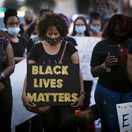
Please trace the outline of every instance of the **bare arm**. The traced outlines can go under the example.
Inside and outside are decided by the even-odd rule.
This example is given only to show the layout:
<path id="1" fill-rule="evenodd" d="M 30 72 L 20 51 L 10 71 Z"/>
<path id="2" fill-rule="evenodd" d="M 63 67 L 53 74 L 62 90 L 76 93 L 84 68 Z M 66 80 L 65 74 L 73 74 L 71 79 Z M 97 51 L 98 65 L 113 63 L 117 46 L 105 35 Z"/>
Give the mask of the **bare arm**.
<path id="1" fill-rule="evenodd" d="M 132 83 L 132 54 L 128 54 L 127 63 L 127 68 L 128 76 Z"/>
<path id="2" fill-rule="evenodd" d="M 76 53 L 72 54 L 71 59 L 73 64 L 79 64 L 80 62 L 79 61 L 79 57 L 78 52 L 74 52 Z M 83 80 L 83 78 L 80 70 L 80 89 L 81 87 L 80 92 L 84 91 Z"/>
<path id="3" fill-rule="evenodd" d="M 13 51 L 12 46 L 9 44 L 6 49 L 7 58 L 8 62 L 7 60 L 7 66 L 4 70 L 4 71 L 1 72 L 6 76 L 4 77 L 6 77 L 11 75 L 14 71 L 15 67 L 15 63 Z"/>
<path id="4" fill-rule="evenodd" d="M 27 82 L 27 74 L 24 81 L 23 90 L 23 95 L 26 96 L 26 92 Z M 37 62 L 33 60 L 28 60 L 28 62 L 26 63 L 31 64 L 35 64 Z"/>
<path id="5" fill-rule="evenodd" d="M 84 90 L 83 79 L 81 71 L 80 72 L 80 96 L 77 101 L 73 102 L 74 103 L 70 104 L 74 106 L 75 104 L 75 107 L 79 106 L 83 106 L 84 101 L 85 97 L 84 92 L 85 94 Z M 79 64 L 80 62 L 79 61 L 79 57 L 78 52 L 74 52 L 76 53 L 72 54 L 71 59 L 73 64 Z"/>
<path id="6" fill-rule="evenodd" d="M 28 109 L 26 110 L 30 110 L 29 111 L 36 106 L 35 104 L 26 97 L 26 93 L 27 83 L 27 74 L 24 81 L 23 89 L 22 96 L 23 105 Z M 28 60 L 28 62 L 26 63 L 31 64 L 35 64 L 36 62 L 32 60 Z"/>
<path id="7" fill-rule="evenodd" d="M 104 74 L 104 73 L 109 72 L 111 71 L 110 67 L 114 65 L 116 65 L 117 61 L 117 58 L 114 56 L 112 56 L 108 55 L 105 59 L 105 61 L 101 64 L 97 66 L 91 68 L 91 72 L 93 76 L 94 77 L 98 77 Z"/>
<path id="8" fill-rule="evenodd" d="M 24 57 L 15 57 L 15 62 L 19 62 L 23 60 L 24 59 L 26 58 Z"/>

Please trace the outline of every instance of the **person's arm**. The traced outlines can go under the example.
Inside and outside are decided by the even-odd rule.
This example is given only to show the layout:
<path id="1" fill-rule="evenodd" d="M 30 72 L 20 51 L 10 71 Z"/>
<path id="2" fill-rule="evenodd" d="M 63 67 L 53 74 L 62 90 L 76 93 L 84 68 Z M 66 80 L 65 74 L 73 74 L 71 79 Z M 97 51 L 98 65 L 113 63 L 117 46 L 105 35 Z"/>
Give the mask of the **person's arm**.
<path id="1" fill-rule="evenodd" d="M 28 99 L 26 95 L 27 81 L 27 74 L 24 81 L 23 89 L 22 96 L 23 105 L 27 108 L 26 109 L 30 111 L 35 111 L 32 109 L 36 107 L 36 104 L 32 102 L 32 101 Z M 27 64 L 28 63 L 29 64 L 33 64 L 37 63 L 33 60 L 28 60 Z"/>
<path id="2" fill-rule="evenodd" d="M 32 102 L 32 101 L 28 99 L 26 95 L 27 81 L 27 77 L 26 75 L 24 82 L 22 96 L 23 105 L 27 108 L 26 109 L 32 112 L 39 113 L 43 113 L 49 110 L 50 106 L 36 107 L 36 104 Z M 36 64 L 36 61 L 34 60 L 28 60 L 28 62 L 26 63 L 31 64 Z"/>
<path id="3" fill-rule="evenodd" d="M 25 59 L 25 57 L 15 57 L 15 62 L 17 63 Z"/>
<path id="4" fill-rule="evenodd" d="M 101 64 L 97 66 L 93 67 L 91 67 L 91 72 L 94 78 L 95 77 L 99 77 L 105 73 L 106 73 L 111 71 L 110 67 L 114 65 L 116 65 L 117 61 L 117 58 L 114 56 L 108 55 L 105 59 L 105 61 Z"/>
<path id="5" fill-rule="evenodd" d="M 8 59 L 7 62 L 7 67 L 1 72 L 0 79 L 5 78 L 11 75 L 14 71 L 15 67 L 15 63 L 13 51 L 12 47 L 9 43 L 6 49 L 7 59 Z"/>
<path id="6" fill-rule="evenodd" d="M 81 71 L 80 72 L 80 96 L 78 102 L 79 100 L 79 105 L 81 105 L 82 106 L 84 101 L 85 95 L 84 87 L 83 83 L 83 79 Z M 71 59 L 73 64 L 79 64 L 80 62 L 79 61 L 79 57 L 78 52 L 76 52 L 71 55 Z"/>
<path id="7" fill-rule="evenodd" d="M 128 54 L 127 61 L 127 68 L 128 76 L 131 82 L 132 82 L 132 54 Z"/>

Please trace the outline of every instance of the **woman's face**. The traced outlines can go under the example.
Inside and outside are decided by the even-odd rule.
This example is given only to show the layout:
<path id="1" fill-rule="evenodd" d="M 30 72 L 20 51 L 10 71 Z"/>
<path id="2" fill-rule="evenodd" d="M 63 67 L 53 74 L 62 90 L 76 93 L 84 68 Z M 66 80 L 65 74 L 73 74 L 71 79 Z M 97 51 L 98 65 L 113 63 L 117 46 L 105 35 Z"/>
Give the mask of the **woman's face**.
<path id="1" fill-rule="evenodd" d="M 53 46 L 59 43 L 61 40 L 60 34 L 56 27 L 57 26 L 50 26 L 47 31 L 45 39 L 51 46 Z"/>
<path id="2" fill-rule="evenodd" d="M 84 20 L 78 19 L 75 24 L 77 26 L 85 26 L 85 23 L 82 21 Z"/>
<path id="3" fill-rule="evenodd" d="M 7 26 L 6 24 L 7 28 L 12 27 L 19 27 L 19 21 L 17 17 L 16 16 L 13 16 L 9 17 L 7 21 Z"/>
<path id="4" fill-rule="evenodd" d="M 56 27 L 57 26 L 49 26 L 48 30 L 47 31 L 46 35 L 51 38 L 56 38 L 60 37 L 60 34 Z"/>
<path id="5" fill-rule="evenodd" d="M 6 26 L 7 28 L 8 33 L 11 35 L 16 36 L 19 32 L 20 31 L 19 22 L 18 18 L 16 16 L 12 16 L 8 18 Z"/>
<path id="6" fill-rule="evenodd" d="M 75 24 L 75 31 L 80 34 L 84 33 L 86 31 L 86 27 L 84 21 L 80 19 L 78 19 Z"/>

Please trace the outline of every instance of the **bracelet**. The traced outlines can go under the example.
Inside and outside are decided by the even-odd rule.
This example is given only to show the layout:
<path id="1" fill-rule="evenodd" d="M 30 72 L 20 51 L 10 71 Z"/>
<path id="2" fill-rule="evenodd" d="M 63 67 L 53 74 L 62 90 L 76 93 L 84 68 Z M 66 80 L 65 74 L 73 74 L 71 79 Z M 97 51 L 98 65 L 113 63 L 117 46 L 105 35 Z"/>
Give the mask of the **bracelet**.
<path id="1" fill-rule="evenodd" d="M 86 95 L 86 92 L 85 91 L 81 91 L 80 94 L 81 96 L 81 94 Z"/>
<path id="2" fill-rule="evenodd" d="M 105 62 L 100 65 L 103 69 L 107 70 L 105 69 L 107 69 Z"/>
<path id="3" fill-rule="evenodd" d="M 108 73 L 111 71 L 110 67 L 106 67 L 106 66 L 105 62 L 100 65 L 105 71 L 106 69 L 107 74 Z"/>

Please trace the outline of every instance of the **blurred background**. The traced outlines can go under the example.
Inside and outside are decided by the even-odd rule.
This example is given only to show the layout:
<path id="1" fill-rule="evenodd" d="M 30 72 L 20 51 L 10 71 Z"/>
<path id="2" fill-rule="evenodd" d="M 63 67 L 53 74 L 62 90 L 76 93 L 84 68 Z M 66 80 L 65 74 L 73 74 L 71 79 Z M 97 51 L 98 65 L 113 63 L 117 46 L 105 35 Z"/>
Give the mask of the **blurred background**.
<path id="1" fill-rule="evenodd" d="M 78 15 L 79 14 L 83 14 L 87 17 L 88 17 L 90 12 L 95 10 L 96 8 L 96 2 L 100 0 L 0 0 L 0 28 L 4 27 L 3 26 L 2 20 L 4 13 L 4 12 L 6 9 L 7 8 L 14 8 L 18 10 L 19 14 L 20 20 L 23 21 L 23 18 L 25 11 L 30 9 L 33 10 L 33 11 L 36 15 L 40 9 L 44 8 L 48 8 L 52 10 L 56 13 L 62 13 L 69 17 L 70 18 L 74 20 Z M 112 8 L 114 8 L 116 9 L 118 13 L 122 13 L 127 14 L 131 16 L 132 16 L 132 0 L 101 0 L 99 1 L 106 1 L 110 3 Z"/>
<path id="2" fill-rule="evenodd" d="M 96 2 L 96 0 L 0 0 L 0 10 L 1 12 L 4 11 L 4 7 L 6 8 L 11 7 L 15 8 L 21 11 L 25 11 L 25 9 L 30 8 L 32 8 L 34 12 L 36 12 L 41 8 L 48 8 L 52 9 L 57 12 L 62 12 L 66 14 L 67 15 L 71 15 L 75 13 L 83 13 L 87 14 L 88 13 L 92 10 L 93 10 L 94 6 Z M 132 15 L 130 14 L 132 14 L 131 9 L 132 11 L 132 0 L 104 0 L 102 1 L 107 1 L 116 2 L 119 9 L 121 11 L 124 13 Z"/>
<path id="3" fill-rule="evenodd" d="M 20 11 L 24 12 L 27 8 L 31 8 L 36 14 L 40 8 L 48 8 L 52 9 L 56 12 L 62 12 L 67 15 L 70 16 L 76 13 L 80 13 L 87 14 L 94 9 L 94 7 L 96 0 L 0 0 L 0 12 L 3 12 L 4 10 L 4 8 L 12 7 L 15 8 Z M 110 0 L 112 3 L 116 1 L 118 8 L 120 11 L 127 14 L 132 15 L 131 11 L 132 9 L 132 0 Z M 109 1 L 109 0 L 103 0 L 104 1 Z"/>

